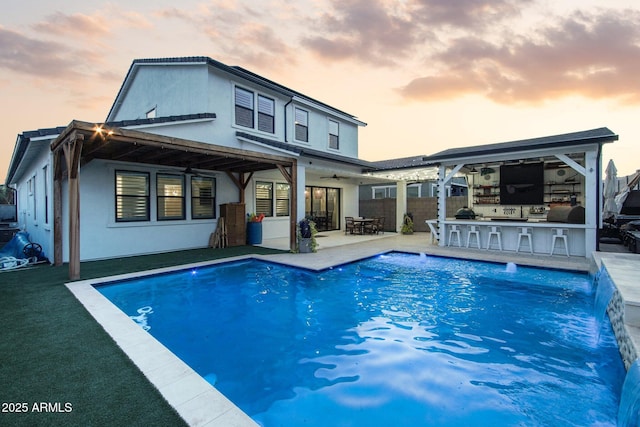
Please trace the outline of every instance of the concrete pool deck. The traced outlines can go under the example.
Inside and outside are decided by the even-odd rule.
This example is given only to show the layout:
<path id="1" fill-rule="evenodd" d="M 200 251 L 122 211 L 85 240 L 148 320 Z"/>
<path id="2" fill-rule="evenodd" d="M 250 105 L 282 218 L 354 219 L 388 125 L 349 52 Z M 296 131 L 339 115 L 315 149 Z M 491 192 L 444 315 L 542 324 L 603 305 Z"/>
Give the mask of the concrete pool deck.
<path id="1" fill-rule="evenodd" d="M 73 282 L 66 285 L 76 297 L 190 426 L 223 427 L 239 427 L 258 426 L 254 421 L 175 355 L 121 311 L 94 288 L 95 284 L 138 277 L 150 273 L 143 272 L 104 278 Z M 408 236 L 391 233 L 375 236 L 346 236 L 340 232 L 332 232 L 319 239 L 320 248 L 316 254 L 295 254 L 287 253 L 272 255 L 244 256 L 162 269 L 152 270 L 158 273 L 249 258 L 256 258 L 309 269 L 320 270 L 393 250 L 398 251 L 504 263 L 513 262 L 517 264 L 589 272 L 604 265 L 616 284 L 622 283 L 620 293 L 625 303 L 625 320 L 637 321 L 639 325 L 626 327 L 637 349 L 640 342 L 640 290 L 633 286 L 634 268 L 640 260 L 640 255 L 597 253 L 593 261 L 583 258 L 560 256 L 534 256 L 506 252 L 440 247 L 430 244 L 429 233 L 418 233 Z M 263 246 L 277 247 L 281 241 L 265 241 Z"/>

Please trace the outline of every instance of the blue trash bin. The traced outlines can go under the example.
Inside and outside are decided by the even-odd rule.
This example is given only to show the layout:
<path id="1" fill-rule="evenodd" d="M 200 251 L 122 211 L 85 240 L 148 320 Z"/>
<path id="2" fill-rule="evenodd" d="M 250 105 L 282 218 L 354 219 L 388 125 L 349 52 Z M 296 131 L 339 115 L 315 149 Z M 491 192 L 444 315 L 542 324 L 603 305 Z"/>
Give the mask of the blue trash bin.
<path id="1" fill-rule="evenodd" d="M 247 244 L 252 245 L 257 245 L 262 244 L 262 222 L 247 222 Z"/>

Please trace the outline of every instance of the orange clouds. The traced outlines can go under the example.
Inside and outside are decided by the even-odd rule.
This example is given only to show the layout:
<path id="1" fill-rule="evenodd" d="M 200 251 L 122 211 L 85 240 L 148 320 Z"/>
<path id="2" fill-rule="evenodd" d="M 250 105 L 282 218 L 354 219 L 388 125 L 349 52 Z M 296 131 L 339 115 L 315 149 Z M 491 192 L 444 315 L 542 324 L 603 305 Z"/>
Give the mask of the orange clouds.
<path id="1" fill-rule="evenodd" d="M 499 103 L 535 103 L 566 96 L 577 95 L 596 99 L 614 98 L 626 103 L 636 103 L 640 101 L 637 89 L 637 77 L 640 72 L 640 47 L 636 42 L 640 37 L 640 30 L 635 23 L 640 19 L 640 14 L 634 11 L 620 12 L 609 11 L 601 14 L 576 13 L 530 35 L 525 34 L 514 37 L 505 36 L 497 42 L 489 42 L 474 36 L 461 37 L 451 41 L 445 49 L 429 56 L 429 61 L 439 66 L 439 70 L 413 80 L 399 90 L 400 95 L 409 99 L 430 101 L 471 94 L 483 95 Z"/>

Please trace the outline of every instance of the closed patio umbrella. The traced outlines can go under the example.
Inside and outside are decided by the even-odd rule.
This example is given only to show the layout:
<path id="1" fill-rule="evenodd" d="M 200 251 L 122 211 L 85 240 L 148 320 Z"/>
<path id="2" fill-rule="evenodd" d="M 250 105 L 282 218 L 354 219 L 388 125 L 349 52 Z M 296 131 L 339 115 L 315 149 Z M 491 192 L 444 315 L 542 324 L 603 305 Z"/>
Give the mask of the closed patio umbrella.
<path id="1" fill-rule="evenodd" d="M 612 159 L 610 160 L 606 169 L 606 176 L 604 184 L 604 190 L 603 194 L 604 198 L 603 217 L 605 219 L 618 214 L 619 212 L 615 199 L 617 188 L 617 170 Z"/>

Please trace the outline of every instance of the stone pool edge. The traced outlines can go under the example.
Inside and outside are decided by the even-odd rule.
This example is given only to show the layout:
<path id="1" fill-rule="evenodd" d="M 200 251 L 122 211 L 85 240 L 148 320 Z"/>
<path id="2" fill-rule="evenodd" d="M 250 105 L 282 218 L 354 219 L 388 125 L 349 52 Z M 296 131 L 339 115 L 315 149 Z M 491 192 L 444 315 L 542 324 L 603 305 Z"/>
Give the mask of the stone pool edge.
<path id="1" fill-rule="evenodd" d="M 639 265 L 640 256 L 633 254 L 610 253 L 596 252 L 593 256 L 593 265 L 591 273 L 595 273 L 604 270 L 608 273 L 615 287 L 615 291 L 607 308 L 607 312 L 617 341 L 622 360 L 626 370 L 640 357 L 640 285 L 638 287 L 637 270 L 633 267 Z"/>
<path id="2" fill-rule="evenodd" d="M 72 282 L 64 284 L 70 291 L 155 387 L 169 404 L 173 407 L 188 425 L 196 427 L 255 427 L 259 425 L 214 387 L 152 336 L 141 328 L 97 290 L 93 285 L 135 278 L 152 274 L 159 274 L 179 270 L 206 266 L 252 258 L 259 258 L 254 255 L 241 256 L 174 267 L 164 268 L 109 277 Z"/>
<path id="3" fill-rule="evenodd" d="M 185 421 L 189 426 L 224 427 L 254 427 L 258 424 L 152 336 L 146 332 L 94 288 L 95 284 L 125 280 L 138 277 L 249 259 L 256 259 L 274 262 L 276 257 L 253 254 L 120 275 L 67 283 L 67 287 L 79 301 Z M 613 327 L 626 370 L 638 358 L 640 346 L 640 290 L 633 286 L 632 280 L 634 272 L 632 266 L 640 260 L 640 256 L 631 254 L 609 254 L 597 252 L 592 255 L 590 272 L 594 274 L 605 267 L 617 289 L 607 310 Z M 390 251 L 378 250 L 373 253 L 361 253 L 354 258 L 365 258 Z M 302 267 L 280 257 L 279 263 Z M 332 259 L 334 264 L 340 264 L 345 261 Z"/>

